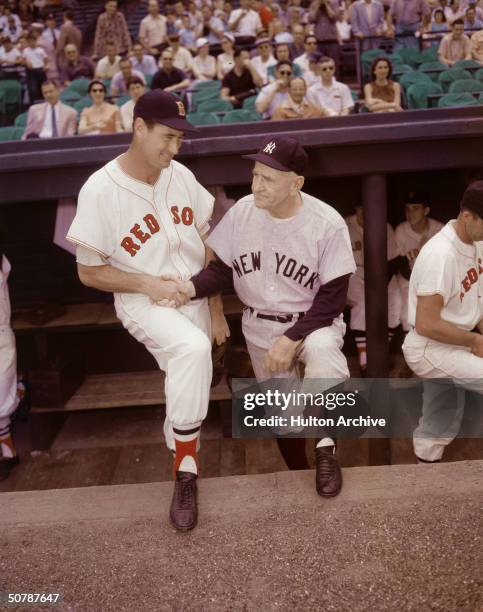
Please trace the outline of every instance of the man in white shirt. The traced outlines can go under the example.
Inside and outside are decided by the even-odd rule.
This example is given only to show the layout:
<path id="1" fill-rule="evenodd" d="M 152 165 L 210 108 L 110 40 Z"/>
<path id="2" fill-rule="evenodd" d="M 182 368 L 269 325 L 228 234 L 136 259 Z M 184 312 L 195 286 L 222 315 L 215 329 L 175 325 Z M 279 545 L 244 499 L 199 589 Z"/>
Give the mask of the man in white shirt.
<path id="1" fill-rule="evenodd" d="M 29 109 L 28 113 L 27 124 L 22 139 L 62 137 L 71 136 L 75 134 L 77 126 L 77 114 L 76 110 L 62 103 L 59 99 L 59 90 L 56 84 L 52 81 L 48 80 L 43 83 L 41 87 L 42 94 L 45 101 L 44 103 L 32 105 Z"/>
<path id="2" fill-rule="evenodd" d="M 321 77 L 320 81 L 310 87 L 307 96 L 308 101 L 319 107 L 326 107 L 332 109 L 338 116 L 348 115 L 354 106 L 354 102 L 349 87 L 334 78 L 335 68 L 335 62 L 331 58 L 323 56 L 320 61 Z"/>
<path id="3" fill-rule="evenodd" d="M 304 42 L 305 52 L 294 60 L 294 63 L 298 65 L 301 69 L 305 79 L 305 73 L 309 71 L 309 56 L 313 53 L 317 52 L 318 43 L 317 42 L 317 38 L 313 35 L 307 35 Z"/>
<path id="4" fill-rule="evenodd" d="M 147 5 L 148 15 L 141 21 L 139 29 L 139 39 L 142 45 L 147 52 L 155 56 L 159 55 L 161 47 L 165 44 L 167 31 L 166 24 L 167 21 L 165 16 L 160 14 L 158 0 L 149 0 Z"/>
<path id="5" fill-rule="evenodd" d="M 289 81 L 293 73 L 291 62 L 284 61 L 278 63 L 276 69 L 276 80 L 262 88 L 256 100 L 255 104 L 257 112 L 263 114 L 265 118 L 270 118 L 275 109 L 283 105 L 289 101 Z"/>
<path id="6" fill-rule="evenodd" d="M 141 73 L 145 76 L 149 76 L 154 74 L 157 70 L 156 62 L 152 55 L 145 54 L 143 47 L 140 42 L 136 42 L 133 46 L 133 55 L 130 60 L 134 70 Z"/>
<path id="7" fill-rule="evenodd" d="M 256 46 L 258 54 L 252 58 L 252 65 L 258 73 L 264 84 L 269 82 L 268 73 L 268 68 L 277 65 L 277 61 L 272 53 L 272 46 L 268 38 L 262 38 L 257 41 Z"/>
<path id="8" fill-rule="evenodd" d="M 22 54 L 26 67 L 27 87 L 31 104 L 36 100 L 41 99 L 41 84 L 46 80 L 46 71 L 48 67 L 47 53 L 38 45 L 37 40 L 38 36 L 33 31 L 27 38 L 28 46 L 23 50 Z"/>
<path id="9" fill-rule="evenodd" d="M 102 57 L 97 63 L 95 71 L 95 77 L 102 80 L 107 79 L 112 79 L 113 77 L 120 69 L 119 62 L 120 64 L 121 56 L 117 52 L 117 48 L 114 42 L 110 41 L 106 43 L 106 56 Z"/>
<path id="10" fill-rule="evenodd" d="M 250 8 L 251 6 L 250 0 L 240 0 L 240 8 L 233 10 L 230 15 L 228 23 L 229 28 L 234 34 L 236 38 L 250 38 L 254 39 L 263 28 L 259 14 Z"/>
<path id="11" fill-rule="evenodd" d="M 120 71 L 113 76 L 111 83 L 110 92 L 112 96 L 119 96 L 127 93 L 127 80 L 136 75 L 145 84 L 145 79 L 143 73 L 133 69 L 130 59 L 124 58 L 119 62 Z"/>
<path id="12" fill-rule="evenodd" d="M 144 84 L 139 77 L 131 76 L 127 81 L 128 92 L 131 98 L 123 105 L 121 107 L 120 111 L 123 130 L 127 132 L 132 132 L 133 122 L 133 114 L 135 103 L 146 91 Z"/>

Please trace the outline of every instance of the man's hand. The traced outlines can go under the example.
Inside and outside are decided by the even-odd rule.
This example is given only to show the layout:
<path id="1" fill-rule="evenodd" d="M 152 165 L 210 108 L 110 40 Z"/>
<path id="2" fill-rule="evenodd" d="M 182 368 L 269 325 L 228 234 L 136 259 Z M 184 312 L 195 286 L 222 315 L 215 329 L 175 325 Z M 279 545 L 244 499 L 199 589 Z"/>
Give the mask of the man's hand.
<path id="1" fill-rule="evenodd" d="M 283 334 L 272 346 L 267 353 L 264 363 L 265 370 L 269 373 L 281 373 L 290 369 L 294 361 L 297 349 L 303 340 L 293 341 Z"/>
<path id="2" fill-rule="evenodd" d="M 483 358 L 483 335 L 476 333 L 475 332 L 473 342 L 471 347 L 472 353 L 478 357 Z"/>
<path id="3" fill-rule="evenodd" d="M 169 275 L 158 277 L 151 277 L 148 282 L 146 289 L 146 295 L 154 302 L 163 305 L 169 305 L 173 304 L 176 308 L 183 305 L 190 299 L 187 288 L 187 283 L 180 281 Z"/>
<path id="4" fill-rule="evenodd" d="M 213 340 L 219 345 L 223 344 L 230 335 L 230 330 L 227 322 L 225 316 L 221 313 L 214 311 L 210 309 L 211 320 L 212 334 Z"/>

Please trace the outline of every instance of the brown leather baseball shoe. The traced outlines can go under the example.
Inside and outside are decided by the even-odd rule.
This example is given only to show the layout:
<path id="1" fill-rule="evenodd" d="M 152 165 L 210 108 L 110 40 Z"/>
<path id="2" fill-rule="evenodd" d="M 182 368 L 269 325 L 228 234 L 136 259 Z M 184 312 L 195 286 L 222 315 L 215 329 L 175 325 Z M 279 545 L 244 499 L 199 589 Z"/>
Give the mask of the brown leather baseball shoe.
<path id="1" fill-rule="evenodd" d="M 193 529 L 196 525 L 198 512 L 197 505 L 197 475 L 193 473 L 181 471 L 177 471 L 172 501 L 170 511 L 170 519 L 173 525 L 177 530 L 186 531 Z"/>
<path id="2" fill-rule="evenodd" d="M 338 495 L 342 487 L 342 473 L 336 455 L 336 446 L 326 446 L 315 449 L 316 467 L 316 490 L 319 495 L 325 497 L 332 497 Z"/>

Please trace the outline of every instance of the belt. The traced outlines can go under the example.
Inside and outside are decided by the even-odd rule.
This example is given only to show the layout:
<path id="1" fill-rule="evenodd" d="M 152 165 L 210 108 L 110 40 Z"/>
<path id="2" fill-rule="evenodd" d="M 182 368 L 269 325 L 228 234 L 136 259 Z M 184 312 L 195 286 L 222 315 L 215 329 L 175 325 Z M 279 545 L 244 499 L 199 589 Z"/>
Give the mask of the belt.
<path id="1" fill-rule="evenodd" d="M 273 321 L 281 323 L 289 323 L 300 319 L 306 314 L 302 312 L 290 314 L 280 315 L 275 315 L 265 314 L 257 312 L 255 317 L 265 320 Z M 252 307 L 248 307 L 248 310 L 252 313 L 256 312 Z"/>

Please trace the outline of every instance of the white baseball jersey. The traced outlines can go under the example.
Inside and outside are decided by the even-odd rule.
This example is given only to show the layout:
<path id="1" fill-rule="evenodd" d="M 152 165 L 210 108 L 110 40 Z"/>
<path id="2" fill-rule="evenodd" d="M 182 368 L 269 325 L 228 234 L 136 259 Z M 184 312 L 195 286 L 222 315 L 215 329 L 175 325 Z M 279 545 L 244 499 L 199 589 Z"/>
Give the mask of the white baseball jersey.
<path id="1" fill-rule="evenodd" d="M 225 215 L 208 238 L 207 243 L 226 265 L 232 268 L 236 292 L 244 304 L 264 313 L 290 313 L 305 312 L 309 309 L 320 286 L 340 276 L 353 273 L 355 268 L 348 232 L 343 219 L 334 208 L 307 194 L 301 193 L 303 206 L 293 218 L 279 220 L 273 217 L 266 211 L 255 206 L 253 195 L 248 195 L 237 202 Z"/>
<path id="2" fill-rule="evenodd" d="M 443 224 L 435 219 L 428 218 L 428 225 L 426 229 L 423 233 L 418 233 L 413 230 L 410 224 L 406 221 L 398 225 L 395 231 L 395 236 L 398 249 L 400 255 L 408 259 L 410 269 L 412 270 L 417 256 L 425 243 L 438 232 L 443 228 Z"/>
<path id="3" fill-rule="evenodd" d="M 0 256 L 0 430 L 10 424 L 10 417 L 18 405 L 17 386 L 16 353 L 15 338 L 10 325 L 11 310 L 8 286 L 7 282 L 11 267 L 9 262 L 5 255 Z"/>
<path id="4" fill-rule="evenodd" d="M 79 193 L 77 213 L 67 235 L 68 240 L 94 251 L 104 258 L 106 263 L 127 272 L 155 275 L 172 274 L 186 280 L 203 269 L 205 260 L 205 248 L 201 237 L 210 229 L 208 222 L 212 214 L 214 197 L 197 182 L 191 171 L 176 161 L 172 161 L 169 167 L 163 170 L 155 186 L 133 179 L 120 168 L 117 158 L 93 174 L 84 185 Z"/>
<path id="5" fill-rule="evenodd" d="M 364 279 L 364 230 L 357 221 L 356 215 L 353 215 L 345 219 L 348 229 L 354 257 L 357 267 L 356 274 L 359 278 Z M 393 228 L 387 223 L 387 260 L 389 261 L 398 256 L 398 251 Z"/>
<path id="6" fill-rule="evenodd" d="M 3 255 L 0 260 L 0 326 L 6 326 L 10 325 L 11 309 L 9 295 L 8 285 L 7 283 L 9 274 L 11 269 L 11 265 L 5 255 Z"/>
<path id="7" fill-rule="evenodd" d="M 479 322 L 483 315 L 483 256 L 481 243 L 466 244 L 461 241 L 456 233 L 453 220 L 425 244 L 416 260 L 410 279 L 408 320 L 410 325 L 415 326 L 417 300 L 418 296 L 439 294 L 443 297 L 444 305 L 440 315 L 442 319 L 451 323 L 464 330 L 472 330 Z"/>

